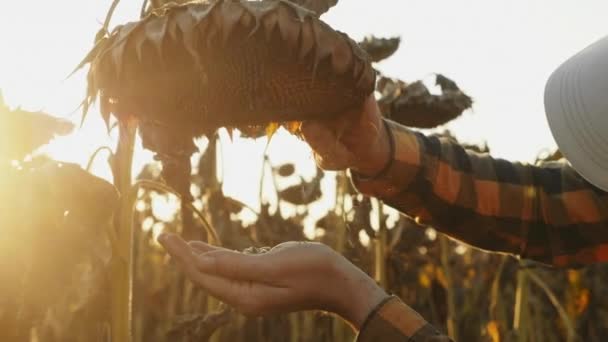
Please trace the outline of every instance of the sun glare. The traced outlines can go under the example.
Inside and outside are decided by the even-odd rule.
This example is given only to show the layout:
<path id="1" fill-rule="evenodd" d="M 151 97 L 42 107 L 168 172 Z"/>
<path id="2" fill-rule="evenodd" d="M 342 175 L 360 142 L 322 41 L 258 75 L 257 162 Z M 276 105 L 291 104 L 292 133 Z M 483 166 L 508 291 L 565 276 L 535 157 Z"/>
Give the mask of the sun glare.
<path id="1" fill-rule="evenodd" d="M 608 5 L 580 6 L 572 2 L 544 0 L 533 5 L 524 0 L 498 4 L 477 0 L 467 6 L 436 1 L 416 2 L 395 2 L 384 0 L 371 7 L 357 1 L 338 7 L 324 19 L 358 39 L 371 32 L 402 36 L 406 46 L 380 67 L 382 71 L 407 79 L 425 79 L 434 72 L 442 72 L 459 80 L 463 86 L 476 100 L 473 114 L 466 115 L 447 126 L 465 141 L 479 142 L 486 138 L 495 156 L 532 161 L 538 152 L 554 146 L 543 116 L 542 93 L 545 80 L 554 67 L 565 57 L 606 32 L 600 20 L 588 20 L 607 10 Z M 0 12 L 0 40 L 2 47 L 0 58 L 0 86 L 9 105 L 45 111 L 79 124 L 81 119 L 78 107 L 84 96 L 84 70 L 66 79 L 91 46 L 93 37 L 109 4 L 105 1 L 54 1 L 8 1 Z M 266 144 L 265 138 L 253 141 L 238 138 L 232 141 L 224 134 L 222 142 L 224 189 L 228 195 L 234 197 L 255 208 L 259 206 L 257 196 L 262 166 L 261 156 Z M 114 149 L 116 142 L 116 132 L 107 133 L 94 107 L 83 125 L 68 137 L 57 139 L 42 151 L 57 159 L 86 166 L 95 151 L 104 145 Z M 274 138 L 269 150 L 273 163 L 294 162 L 305 176 L 315 174 L 310 151 L 306 145 L 282 132 Z M 124 22 L 137 18 L 140 3 L 121 1 L 112 23 Z M 107 179 L 111 177 L 105 150 L 92 163 L 92 172 Z M 136 170 L 151 161 L 153 154 L 138 147 L 134 163 Z M 484 16 L 469 16 L 472 5 Z M 360 25 L 360 13 L 366 13 L 366 25 Z M 266 191 L 272 192 L 272 182 L 263 182 Z M 444 27 L 452 27 L 450 35 L 446 35 Z M 570 25 L 564 25 L 561 18 L 568 18 Z M 388 6 L 394 9 L 388 13 L 382 9 Z M 545 8 L 554 8 L 548 17 Z M 513 139 L 513 132 L 517 132 L 519 139 Z"/>

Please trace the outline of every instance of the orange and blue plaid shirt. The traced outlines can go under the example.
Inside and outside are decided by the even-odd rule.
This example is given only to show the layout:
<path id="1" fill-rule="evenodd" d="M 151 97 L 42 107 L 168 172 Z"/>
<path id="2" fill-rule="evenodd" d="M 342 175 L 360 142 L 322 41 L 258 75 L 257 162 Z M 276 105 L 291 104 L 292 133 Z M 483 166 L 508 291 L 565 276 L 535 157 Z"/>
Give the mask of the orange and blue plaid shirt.
<path id="1" fill-rule="evenodd" d="M 439 333 L 433 326 L 428 323 L 417 313 L 398 298 L 393 296 L 389 298 L 378 306 L 370 315 L 362 327 L 357 337 L 357 342 L 430 342 L 450 342 L 451 340 L 446 336 Z"/>
<path id="2" fill-rule="evenodd" d="M 608 194 L 587 182 L 565 161 L 545 163 L 541 165 L 514 163 L 466 150 L 449 138 L 429 137 L 387 120 L 395 141 L 395 152 L 392 164 L 381 178 L 370 180 L 352 174 L 353 185 L 362 193 L 382 199 L 387 204 L 418 221 L 467 244 L 486 250 L 507 253 L 558 267 L 575 267 L 597 262 L 608 261 Z M 361 338 L 367 334 L 366 329 L 377 330 L 376 326 L 400 321 L 393 316 L 405 313 L 409 309 L 405 304 L 398 302 L 401 312 L 392 308 L 389 315 L 380 307 L 371 319 L 374 323 L 379 320 L 385 323 L 369 324 L 360 334 Z M 417 339 L 411 339 L 411 332 L 396 339 L 375 339 L 385 341 L 425 341 L 419 335 Z M 431 332 L 428 338 L 437 332 L 433 329 L 423 328 Z"/>

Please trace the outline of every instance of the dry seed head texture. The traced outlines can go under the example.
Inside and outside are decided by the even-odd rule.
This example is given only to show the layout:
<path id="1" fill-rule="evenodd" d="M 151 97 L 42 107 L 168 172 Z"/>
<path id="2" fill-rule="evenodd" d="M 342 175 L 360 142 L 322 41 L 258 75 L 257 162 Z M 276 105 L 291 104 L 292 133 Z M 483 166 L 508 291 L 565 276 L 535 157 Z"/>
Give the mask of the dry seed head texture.
<path id="1" fill-rule="evenodd" d="M 214 0 L 181 4 L 170 4 L 155 11 L 142 20 L 117 27 L 108 37 L 101 39 L 80 65 L 90 64 L 87 97 L 84 103 L 85 112 L 94 101 L 99 100 L 101 113 L 107 123 L 112 113 L 119 121 L 134 116 L 140 121 L 140 132 L 144 146 L 157 153 L 164 166 L 164 175 L 173 178 L 184 175 L 188 157 L 196 150 L 191 138 L 211 133 L 219 127 L 244 127 L 252 125 L 265 125 L 272 122 L 291 122 L 309 119 L 331 117 L 361 104 L 374 89 L 376 75 L 368 55 L 346 35 L 334 30 L 319 19 L 319 15 L 338 1 L 305 1 L 265 0 L 257 1 L 235 0 Z M 179 187 L 187 192 L 185 183 Z"/>
<path id="2" fill-rule="evenodd" d="M 281 0 L 243 1 L 219 0 L 166 6 L 138 22 L 130 23 L 116 29 L 110 36 L 99 43 L 84 63 L 91 63 L 87 104 L 99 97 L 105 120 L 112 113 L 119 118 L 132 115 L 148 123 L 179 131 L 181 135 L 198 136 L 223 126 L 243 126 L 273 122 L 296 121 L 334 115 L 361 103 L 374 89 L 375 73 L 365 52 L 344 34 L 335 31 L 318 19 L 316 13 L 290 2 Z"/>

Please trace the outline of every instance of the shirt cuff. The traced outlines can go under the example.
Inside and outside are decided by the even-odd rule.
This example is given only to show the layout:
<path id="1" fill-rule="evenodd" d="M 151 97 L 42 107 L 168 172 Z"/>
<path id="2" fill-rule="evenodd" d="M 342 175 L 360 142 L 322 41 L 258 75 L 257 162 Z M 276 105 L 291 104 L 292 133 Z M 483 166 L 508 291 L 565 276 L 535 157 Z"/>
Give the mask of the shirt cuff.
<path id="1" fill-rule="evenodd" d="M 389 169 L 384 172 L 381 177 L 370 179 L 361 176 L 352 170 L 348 170 L 354 187 L 360 192 L 371 197 L 386 198 L 390 198 L 395 196 L 402 192 L 414 179 L 420 171 L 422 163 L 422 143 L 417 135 L 412 131 L 406 127 L 398 124 L 389 120 L 385 120 L 387 124 L 387 128 L 391 130 L 394 140 L 394 151 L 393 160 Z"/>
<path id="2" fill-rule="evenodd" d="M 416 312 L 400 300 L 398 297 L 392 296 L 380 304 L 368 317 L 364 323 L 357 337 L 357 342 L 383 341 L 388 342 L 419 341 L 426 341 L 442 335 L 436 329 L 429 324 Z"/>

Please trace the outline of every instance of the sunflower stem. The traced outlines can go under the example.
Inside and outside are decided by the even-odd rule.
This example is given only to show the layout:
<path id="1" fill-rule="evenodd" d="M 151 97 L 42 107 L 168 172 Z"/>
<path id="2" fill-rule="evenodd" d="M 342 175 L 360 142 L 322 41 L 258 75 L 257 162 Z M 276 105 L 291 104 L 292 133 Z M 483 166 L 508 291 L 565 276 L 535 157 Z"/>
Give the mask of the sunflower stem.
<path id="1" fill-rule="evenodd" d="M 132 293 L 133 271 L 133 208 L 136 197 L 132 196 L 130 191 L 132 178 L 132 166 L 135 136 L 137 124 L 132 120 L 127 120 L 119 124 L 120 135 L 113 167 L 115 185 L 121 194 L 120 207 L 116 230 L 118 239 L 114 249 L 111 265 L 111 300 L 112 320 L 111 333 L 113 342 L 130 342 L 132 338 Z"/>
<path id="2" fill-rule="evenodd" d="M 142 18 L 143 19 L 146 15 L 148 4 L 148 0 L 144 0 L 142 4 L 141 10 L 140 13 L 140 18 Z"/>
<path id="3" fill-rule="evenodd" d="M 383 204 L 380 200 L 376 200 L 378 208 L 378 223 L 379 229 L 375 238 L 373 239 L 374 243 L 374 253 L 375 251 L 374 260 L 375 264 L 374 277 L 377 283 L 384 288 L 387 288 L 387 281 L 386 258 L 387 254 L 386 249 L 388 235 L 388 231 L 386 226 L 383 208 Z"/>
<path id="4" fill-rule="evenodd" d="M 513 329 L 516 333 L 517 339 L 518 342 L 529 342 L 528 338 L 529 328 L 528 324 L 529 320 L 528 295 L 529 290 L 528 273 L 521 267 L 522 263 L 520 261 L 520 268 L 517 272 L 517 284 L 515 296 L 515 302 L 513 324 Z"/>
<path id="5" fill-rule="evenodd" d="M 541 277 L 529 269 L 526 269 L 526 273 L 530 280 L 538 286 L 545 293 L 547 297 L 556 309 L 565 326 L 567 334 L 567 341 L 570 342 L 575 341 L 576 337 L 577 337 L 576 332 L 574 325 L 567 312 L 555 294 L 552 290 Z"/>
<path id="6" fill-rule="evenodd" d="M 102 28 L 103 32 L 108 33 L 109 31 L 109 26 L 114 13 L 120 1 L 121 0 L 113 0 L 113 1 L 109 9 L 107 14 Z"/>
<path id="7" fill-rule="evenodd" d="M 452 268 L 450 264 L 450 256 L 451 252 L 450 247 L 450 239 L 446 236 L 442 235 L 439 237 L 440 241 L 441 254 L 440 258 L 446 281 L 447 303 L 447 326 L 448 334 L 451 338 L 456 339 L 458 338 L 458 331 L 456 321 L 457 317 L 456 300 L 454 290 L 454 283 L 452 273 Z"/>
<path id="8" fill-rule="evenodd" d="M 211 224 L 205 217 L 205 215 L 192 204 L 188 202 L 184 202 L 181 196 L 178 192 L 166 185 L 152 181 L 145 180 L 141 180 L 136 182 L 133 186 L 131 190 L 131 194 L 135 200 L 137 197 L 137 193 L 139 189 L 144 188 L 152 189 L 160 192 L 164 192 L 168 194 L 172 194 L 182 201 L 187 208 L 194 212 L 194 213 L 201 221 L 203 225 L 208 236 L 208 242 L 213 245 L 222 246 L 222 244 L 219 235 L 215 229 Z"/>
<path id="9" fill-rule="evenodd" d="M 89 172 L 91 172 L 93 164 L 95 160 L 99 153 L 100 153 L 103 151 L 108 151 L 112 157 L 113 153 L 113 152 L 111 148 L 106 146 L 102 146 L 95 150 L 95 151 L 90 157 L 85 170 Z"/>

